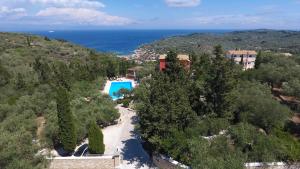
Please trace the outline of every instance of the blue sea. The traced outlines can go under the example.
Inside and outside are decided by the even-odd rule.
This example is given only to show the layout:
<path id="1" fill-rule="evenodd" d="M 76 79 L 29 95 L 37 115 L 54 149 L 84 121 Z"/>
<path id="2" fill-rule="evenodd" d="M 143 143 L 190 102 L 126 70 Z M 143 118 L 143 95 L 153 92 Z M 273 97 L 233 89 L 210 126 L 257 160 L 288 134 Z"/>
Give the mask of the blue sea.
<path id="1" fill-rule="evenodd" d="M 115 53 L 119 55 L 128 55 L 133 53 L 135 49 L 144 44 L 150 43 L 161 39 L 173 36 L 180 35 L 185 35 L 193 33 L 219 33 L 230 32 L 230 30 L 95 30 L 88 30 L 84 31 L 31 31 L 25 33 L 30 33 L 38 35 L 46 36 L 53 39 L 63 39 L 80 45 L 86 47 L 94 49 L 98 51 L 107 52 L 111 52 Z"/>

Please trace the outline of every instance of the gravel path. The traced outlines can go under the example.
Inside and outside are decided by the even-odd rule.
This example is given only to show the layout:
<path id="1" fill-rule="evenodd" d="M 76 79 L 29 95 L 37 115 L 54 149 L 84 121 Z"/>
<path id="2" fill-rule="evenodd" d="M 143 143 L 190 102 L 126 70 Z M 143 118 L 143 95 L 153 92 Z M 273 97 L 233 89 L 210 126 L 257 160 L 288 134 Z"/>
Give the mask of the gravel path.
<path id="1" fill-rule="evenodd" d="M 151 161 L 147 153 L 143 149 L 138 137 L 134 131 L 134 125 L 137 121 L 136 113 L 134 111 L 118 106 L 118 109 L 121 115 L 119 124 L 112 126 L 106 127 L 108 128 L 103 129 L 105 148 L 105 154 L 113 154 L 119 151 L 123 156 L 123 162 L 122 169 L 150 169 L 152 165 Z"/>

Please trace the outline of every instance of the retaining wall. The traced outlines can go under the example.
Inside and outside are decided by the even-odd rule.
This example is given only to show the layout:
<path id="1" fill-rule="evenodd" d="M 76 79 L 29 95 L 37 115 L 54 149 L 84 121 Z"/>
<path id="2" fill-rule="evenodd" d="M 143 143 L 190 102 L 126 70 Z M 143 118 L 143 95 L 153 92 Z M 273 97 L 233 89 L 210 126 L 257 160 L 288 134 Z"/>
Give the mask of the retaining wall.
<path id="1" fill-rule="evenodd" d="M 115 156 L 109 156 L 89 157 L 58 157 L 48 159 L 51 160 L 50 167 L 50 169 L 119 169 L 121 165 L 122 161 L 122 160 L 121 156 L 117 155 Z"/>
<path id="2" fill-rule="evenodd" d="M 152 158 L 153 162 L 158 168 L 163 169 L 191 169 L 191 168 L 180 163 L 172 159 L 162 155 L 153 155 Z"/>

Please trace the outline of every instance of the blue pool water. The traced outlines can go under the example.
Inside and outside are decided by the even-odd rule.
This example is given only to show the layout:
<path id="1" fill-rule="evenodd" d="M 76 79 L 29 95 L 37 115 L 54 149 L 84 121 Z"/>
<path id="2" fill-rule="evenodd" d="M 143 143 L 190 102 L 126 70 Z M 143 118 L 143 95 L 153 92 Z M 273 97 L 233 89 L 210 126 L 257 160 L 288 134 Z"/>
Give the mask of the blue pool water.
<path id="1" fill-rule="evenodd" d="M 126 89 L 131 90 L 133 89 L 132 82 L 112 82 L 110 88 L 109 93 L 110 97 L 114 100 L 118 99 L 123 96 L 117 96 L 113 94 L 116 93 L 121 89 Z"/>

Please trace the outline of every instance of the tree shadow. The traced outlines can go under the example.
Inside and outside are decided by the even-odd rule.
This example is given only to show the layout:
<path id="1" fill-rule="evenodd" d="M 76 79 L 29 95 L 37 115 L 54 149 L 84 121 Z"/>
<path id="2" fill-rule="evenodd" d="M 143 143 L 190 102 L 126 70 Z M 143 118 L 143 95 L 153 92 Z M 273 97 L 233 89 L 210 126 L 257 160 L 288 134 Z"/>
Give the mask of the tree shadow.
<path id="1" fill-rule="evenodd" d="M 60 156 L 65 157 L 73 155 L 72 154 L 72 152 L 69 152 L 63 149 L 62 145 L 59 145 L 55 147 L 54 148 L 58 154 Z"/>
<path id="2" fill-rule="evenodd" d="M 139 120 L 138 116 L 132 116 L 131 119 L 131 124 L 135 125 L 136 124 L 137 124 Z M 136 135 L 134 134 L 133 134 L 134 136 Z"/>
<path id="3" fill-rule="evenodd" d="M 290 132 L 290 133 L 296 137 L 300 138 L 300 124 L 296 123 L 292 121 L 290 121 L 286 124 L 285 128 L 286 130 Z"/>
<path id="4" fill-rule="evenodd" d="M 88 146 L 88 144 L 84 144 L 80 146 L 73 155 L 77 157 L 79 157 L 83 155 L 85 155 L 85 151 L 87 150 Z"/>
<path id="5" fill-rule="evenodd" d="M 132 138 L 122 142 L 124 145 L 124 146 L 121 153 L 123 157 L 123 159 L 127 161 L 131 164 L 136 164 L 136 169 L 137 169 L 141 168 L 145 166 L 149 166 L 149 167 L 153 166 L 150 156 L 147 153 L 143 148 L 139 138 L 137 134 L 135 132 L 131 132 L 131 134 Z"/>

